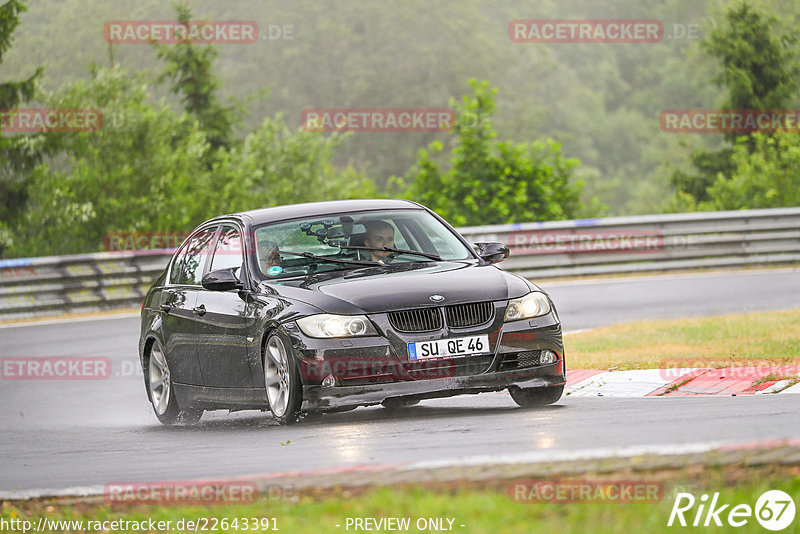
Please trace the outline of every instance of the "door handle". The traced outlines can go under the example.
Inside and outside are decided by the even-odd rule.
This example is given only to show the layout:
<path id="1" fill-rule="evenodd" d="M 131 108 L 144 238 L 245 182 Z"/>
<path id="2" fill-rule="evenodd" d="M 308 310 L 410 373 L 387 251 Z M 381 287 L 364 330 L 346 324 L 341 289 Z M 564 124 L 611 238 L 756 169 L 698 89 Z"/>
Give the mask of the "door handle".
<path id="1" fill-rule="evenodd" d="M 194 313 L 201 316 L 205 315 L 206 311 L 205 305 L 201 304 L 200 306 L 193 308 L 193 313 Z"/>

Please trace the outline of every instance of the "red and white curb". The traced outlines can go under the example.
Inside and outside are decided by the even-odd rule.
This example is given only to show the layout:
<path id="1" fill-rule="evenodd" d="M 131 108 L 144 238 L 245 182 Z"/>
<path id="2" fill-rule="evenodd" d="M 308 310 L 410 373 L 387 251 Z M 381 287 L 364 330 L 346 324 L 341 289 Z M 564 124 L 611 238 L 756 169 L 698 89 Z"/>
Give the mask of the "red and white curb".
<path id="1" fill-rule="evenodd" d="M 673 368 L 618 371 L 608 371 L 585 369 L 567 370 L 567 384 L 565 395 L 573 396 L 608 397 L 688 396 L 723 395 L 787 394 L 800 393 L 800 365 L 712 368 Z M 769 377 L 782 377 L 780 381 Z"/>

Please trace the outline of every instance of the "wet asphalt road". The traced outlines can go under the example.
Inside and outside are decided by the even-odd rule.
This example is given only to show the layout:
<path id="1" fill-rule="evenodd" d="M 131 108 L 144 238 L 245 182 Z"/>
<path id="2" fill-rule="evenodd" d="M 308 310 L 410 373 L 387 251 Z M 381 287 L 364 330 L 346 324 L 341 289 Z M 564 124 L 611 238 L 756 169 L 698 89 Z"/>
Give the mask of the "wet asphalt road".
<path id="1" fill-rule="evenodd" d="M 506 392 L 427 401 L 418 406 L 392 414 L 380 408 L 363 408 L 352 412 L 325 416 L 321 422 L 279 428 L 266 413 L 252 412 L 207 414 L 196 428 L 164 428 L 157 422 L 147 401 L 141 375 L 136 371 L 138 318 L 122 317 L 0 328 L 0 356 L 107 356 L 112 362 L 112 376 L 107 380 L 59 381 L 0 381 L 0 492 L 41 488 L 56 489 L 130 481 L 157 481 L 311 469 L 360 464 L 449 459 L 478 455 L 500 455 L 549 450 L 579 450 L 600 447 L 799 438 L 800 395 L 704 398 L 591 399 L 566 397 L 555 406 L 529 411 L 518 409 Z M 775 270 L 541 284 L 554 298 L 567 331 L 644 318 L 697 316 L 746 311 L 800 308 L 800 269 Z"/>

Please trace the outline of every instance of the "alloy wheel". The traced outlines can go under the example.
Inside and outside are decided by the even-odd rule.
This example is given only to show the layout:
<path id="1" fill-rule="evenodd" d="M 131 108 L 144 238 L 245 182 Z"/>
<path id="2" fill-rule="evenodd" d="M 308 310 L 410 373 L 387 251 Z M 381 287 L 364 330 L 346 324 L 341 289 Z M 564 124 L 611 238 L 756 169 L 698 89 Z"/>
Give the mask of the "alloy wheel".
<path id="1" fill-rule="evenodd" d="M 278 336 L 271 336 L 268 341 L 265 353 L 265 363 L 264 367 L 266 390 L 270 408 L 275 416 L 280 417 L 286 413 L 288 407 L 292 376 L 290 370 L 287 352 L 283 342 Z"/>
<path id="2" fill-rule="evenodd" d="M 151 351 L 151 355 L 149 369 L 149 387 L 151 399 L 156 412 L 160 415 L 165 414 L 167 410 L 171 391 L 170 372 L 165 358 L 159 347 L 154 346 Z"/>

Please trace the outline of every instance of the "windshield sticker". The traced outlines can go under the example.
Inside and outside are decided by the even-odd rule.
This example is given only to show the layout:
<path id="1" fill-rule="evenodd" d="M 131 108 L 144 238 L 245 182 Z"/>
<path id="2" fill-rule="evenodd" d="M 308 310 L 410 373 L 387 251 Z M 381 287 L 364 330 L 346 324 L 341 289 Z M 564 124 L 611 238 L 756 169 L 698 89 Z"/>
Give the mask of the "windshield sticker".
<path id="1" fill-rule="evenodd" d="M 283 270 L 281 266 L 271 266 L 267 271 L 267 275 L 274 276 L 280 274 Z"/>

